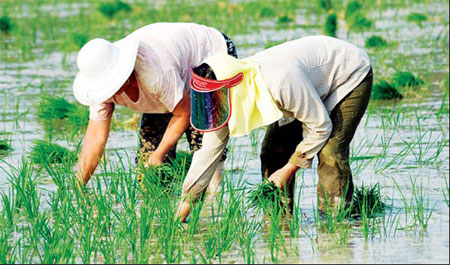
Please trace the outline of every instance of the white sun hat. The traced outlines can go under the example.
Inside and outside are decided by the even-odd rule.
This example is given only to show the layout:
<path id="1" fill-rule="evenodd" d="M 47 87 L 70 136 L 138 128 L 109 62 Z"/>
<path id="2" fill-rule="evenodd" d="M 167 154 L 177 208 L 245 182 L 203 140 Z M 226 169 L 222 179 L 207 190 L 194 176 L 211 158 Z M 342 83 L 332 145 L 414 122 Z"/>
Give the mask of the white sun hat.
<path id="1" fill-rule="evenodd" d="M 125 38 L 113 43 L 101 38 L 97 38 L 90 41 L 83 46 L 80 51 L 77 58 L 77 64 L 79 71 L 74 81 L 73 88 L 74 96 L 80 103 L 88 106 L 98 104 L 105 101 L 116 93 L 130 76 L 134 68 L 139 44 L 139 42 L 129 38 Z"/>

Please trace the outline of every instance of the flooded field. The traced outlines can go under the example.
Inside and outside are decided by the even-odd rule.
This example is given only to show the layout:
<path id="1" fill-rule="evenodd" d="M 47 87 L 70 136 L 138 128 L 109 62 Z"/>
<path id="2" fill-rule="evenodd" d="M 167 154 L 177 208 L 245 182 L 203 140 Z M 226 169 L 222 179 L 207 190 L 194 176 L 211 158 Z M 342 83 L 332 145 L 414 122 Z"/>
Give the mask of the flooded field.
<path id="1" fill-rule="evenodd" d="M 128 1 L 130 8 L 111 13 L 102 12 L 101 1 L 53 1 L 0 1 L 0 195 L 0 263 L 309 263 L 449 263 L 449 1 L 360 1 L 359 13 L 351 16 L 345 12 L 352 1 L 195 1 Z M 366 49 L 373 64 L 375 84 L 383 80 L 396 85 L 403 98 L 394 100 L 376 99 L 374 95 L 352 142 L 351 165 L 356 187 L 373 187 L 378 183 L 385 208 L 381 214 L 342 219 L 318 216 L 316 198 L 318 176 L 316 159 L 311 169 L 301 170 L 296 179 L 296 203 L 293 216 L 267 215 L 249 206 L 248 194 L 261 181 L 259 151 L 264 133 L 263 129 L 230 141 L 223 189 L 214 197 L 208 197 L 202 206 L 195 209 L 187 224 L 178 224 L 173 218 L 185 171 L 182 165 L 176 168 L 173 186 L 166 187 L 151 179 L 140 185 L 137 180 L 134 159 L 137 149 L 138 137 L 132 121 L 136 114 L 117 106 L 104 161 L 85 191 L 78 191 L 74 181 L 76 167 L 73 157 L 78 152 L 85 128 L 87 110 L 73 103 L 72 83 L 77 71 L 76 62 L 77 50 L 90 39 L 97 37 L 116 40 L 144 25 L 160 21 L 188 21 L 210 25 L 226 33 L 235 41 L 240 58 L 281 42 L 305 36 L 329 33 Z M 70 115 L 46 119 L 45 105 L 58 106 L 45 100 L 53 97 L 65 98 L 71 107 Z M 38 144 L 40 139 L 69 149 L 60 160 Z M 330 14 L 336 14 L 337 29 L 331 32 L 324 25 Z M 402 85 L 399 72 L 411 72 L 415 79 Z M 185 139 L 177 145 L 179 150 L 188 150 Z"/>

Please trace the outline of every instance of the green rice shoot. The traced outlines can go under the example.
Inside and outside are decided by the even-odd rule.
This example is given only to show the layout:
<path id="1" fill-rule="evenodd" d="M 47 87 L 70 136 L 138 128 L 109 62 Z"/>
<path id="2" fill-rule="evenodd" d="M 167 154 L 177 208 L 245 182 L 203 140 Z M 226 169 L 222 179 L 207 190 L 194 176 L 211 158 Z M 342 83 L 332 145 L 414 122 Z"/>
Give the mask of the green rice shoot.
<path id="1" fill-rule="evenodd" d="M 65 99 L 60 97 L 45 96 L 41 101 L 37 110 L 37 118 L 46 120 L 53 119 L 63 119 L 68 117 L 68 113 L 75 110 L 76 106 L 70 103 Z"/>
<path id="2" fill-rule="evenodd" d="M 330 0 L 318 0 L 318 4 L 322 9 L 327 10 L 327 11 L 332 9 L 333 8 L 332 1 Z"/>
<path id="3" fill-rule="evenodd" d="M 349 25 L 349 29 L 352 31 L 359 32 L 363 32 L 363 31 L 371 28 L 373 24 L 373 22 L 367 18 L 362 14 L 357 14 L 351 18 Z"/>
<path id="4" fill-rule="evenodd" d="M 276 16 L 276 13 L 273 8 L 264 6 L 260 9 L 259 14 L 261 18 L 267 18 Z"/>
<path id="5" fill-rule="evenodd" d="M 361 215 L 363 212 L 370 218 L 383 213 L 386 207 L 385 203 L 382 200 L 381 196 L 380 187 L 378 183 L 371 187 L 367 187 L 363 184 L 360 188 L 356 188 L 353 195 L 352 214 L 355 215 Z"/>
<path id="6" fill-rule="evenodd" d="M 65 99 L 61 97 L 45 96 L 41 101 L 38 107 L 37 111 L 37 115 L 38 119 L 44 123 L 44 129 L 48 132 L 53 132 L 55 128 L 59 125 L 67 129 L 69 134 L 72 135 L 84 130 L 86 128 L 89 118 L 89 109 L 86 107 L 78 104 L 74 104 L 69 102 Z"/>
<path id="7" fill-rule="evenodd" d="M 115 16 L 120 12 L 131 12 L 132 8 L 131 7 L 128 3 L 123 2 L 119 0 L 115 0 L 117 1 L 106 3 L 102 3 L 98 8 L 99 11 L 105 16 L 111 19 Z"/>
<path id="8" fill-rule="evenodd" d="M 7 16 L 3 16 L 1 17 L 0 18 L 0 31 L 6 34 L 10 32 L 12 28 L 12 26 L 11 19 Z"/>
<path id="9" fill-rule="evenodd" d="M 329 36 L 334 37 L 338 36 L 337 35 L 337 28 L 338 24 L 337 15 L 334 13 L 332 13 L 327 16 L 324 29 L 324 33 Z"/>
<path id="10" fill-rule="evenodd" d="M 419 78 L 414 76 L 415 75 L 410 72 L 405 72 L 396 72 L 393 77 L 392 80 L 393 85 L 399 88 L 400 87 L 413 87 L 420 86 L 424 84 L 423 80 Z"/>
<path id="11" fill-rule="evenodd" d="M 12 148 L 9 140 L 5 139 L 0 139 L 0 155 L 5 155 L 12 150 Z"/>
<path id="12" fill-rule="evenodd" d="M 420 27 L 422 24 L 422 23 L 428 20 L 428 17 L 425 15 L 421 13 L 412 12 L 414 13 L 410 13 L 407 17 L 407 21 L 409 22 L 413 22 L 419 25 Z"/>
<path id="13" fill-rule="evenodd" d="M 251 191 L 248 197 L 249 203 L 249 207 L 253 209 L 261 209 L 266 211 L 271 208 L 281 209 L 282 203 L 283 194 L 281 189 L 279 188 L 273 183 L 268 180 L 264 180 L 261 184 L 257 185 L 255 189 Z"/>
<path id="14" fill-rule="evenodd" d="M 51 164 L 73 164 L 77 159 L 77 154 L 74 152 L 60 145 L 43 140 L 35 140 L 33 145 L 31 149 L 30 157 L 33 163 L 42 165 Z"/>
<path id="15" fill-rule="evenodd" d="M 161 188 L 170 189 L 177 186 L 174 184 L 180 184 L 183 180 L 191 164 L 192 158 L 190 153 L 185 152 L 181 151 L 176 153 L 176 158 L 172 161 L 168 163 L 165 163 L 159 166 L 141 166 L 142 176 L 140 176 L 140 180 L 146 184 L 155 185 Z"/>
<path id="16" fill-rule="evenodd" d="M 381 47 L 386 47 L 388 43 L 387 42 L 383 37 L 374 35 L 365 40 L 365 47 L 373 48 L 374 47 L 380 48 Z"/>
<path id="17" fill-rule="evenodd" d="M 355 1 L 349 1 L 346 6 L 345 9 L 345 19 L 348 20 L 352 18 L 354 16 L 361 11 L 362 7 L 362 5 L 359 1 L 353 0 Z"/>
<path id="18" fill-rule="evenodd" d="M 378 100 L 379 100 L 403 99 L 403 95 L 398 91 L 398 89 L 391 85 L 388 81 L 384 80 L 382 80 L 378 82 L 373 86 L 371 95 L 371 99 Z"/>
<path id="19" fill-rule="evenodd" d="M 283 24 L 284 23 L 289 23 L 293 21 L 293 19 L 287 15 L 282 15 L 284 16 L 280 16 L 278 19 L 277 23 Z"/>

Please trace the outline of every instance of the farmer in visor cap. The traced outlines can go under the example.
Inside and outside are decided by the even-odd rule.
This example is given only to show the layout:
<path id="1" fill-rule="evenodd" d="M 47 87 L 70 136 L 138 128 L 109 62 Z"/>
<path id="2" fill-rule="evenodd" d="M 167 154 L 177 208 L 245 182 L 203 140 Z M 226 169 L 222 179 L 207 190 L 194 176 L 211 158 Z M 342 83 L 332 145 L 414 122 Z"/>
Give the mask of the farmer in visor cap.
<path id="1" fill-rule="evenodd" d="M 208 58 L 194 70 L 191 86 L 191 123 L 194 128 L 205 132 L 201 149 L 194 154 L 192 163 L 183 185 L 182 197 L 178 209 L 177 216 L 182 222 L 186 219 L 195 200 L 206 190 L 230 136 L 239 136 L 246 135 L 256 128 L 268 125 L 260 153 L 262 176 L 281 188 L 287 187 L 288 206 L 292 211 L 295 175 L 298 169 L 311 167 L 313 158 L 317 155 L 319 160 L 318 208 L 325 211 L 325 197 L 332 207 L 350 202 L 353 194 L 352 176 L 349 164 L 349 145 L 368 104 L 371 92 L 373 76 L 369 58 L 363 50 L 347 42 L 326 36 L 310 36 L 281 44 L 244 59 L 237 59 L 222 53 Z"/>
<path id="2" fill-rule="evenodd" d="M 141 28 L 113 44 L 103 39 L 93 39 L 83 46 L 78 55 L 77 62 L 79 70 L 74 82 L 73 91 L 76 99 L 81 103 L 90 107 L 90 117 L 80 156 L 78 171 L 78 178 L 81 183 L 86 184 L 95 170 L 104 151 L 110 128 L 111 118 L 116 104 L 126 106 L 136 111 L 143 113 L 140 125 L 140 150 L 138 156 L 145 165 L 160 165 L 175 158 L 176 143 L 185 132 L 192 153 L 201 147 L 202 133 L 196 131 L 189 125 L 190 109 L 190 93 L 191 69 L 213 54 L 222 53 L 237 57 L 236 49 L 232 41 L 225 35 L 213 28 L 192 23 L 154 23 Z M 223 151 L 219 160 L 226 159 Z M 214 178 L 218 186 L 220 179 Z"/>

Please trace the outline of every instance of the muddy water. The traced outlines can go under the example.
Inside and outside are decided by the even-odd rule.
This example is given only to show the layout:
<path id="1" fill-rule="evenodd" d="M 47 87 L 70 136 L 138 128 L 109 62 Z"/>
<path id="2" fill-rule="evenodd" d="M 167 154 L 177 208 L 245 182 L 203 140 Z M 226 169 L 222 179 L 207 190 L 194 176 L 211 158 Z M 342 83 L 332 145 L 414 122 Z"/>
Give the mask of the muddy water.
<path id="1" fill-rule="evenodd" d="M 395 219 L 395 229 L 386 236 L 377 235 L 365 242 L 358 223 L 350 231 L 347 245 L 340 245 L 331 236 L 318 231 L 314 228 L 314 213 L 317 183 L 316 161 L 311 169 L 303 170 L 297 178 L 297 194 L 301 199 L 299 203 L 303 214 L 303 229 L 319 240 L 312 240 L 303 232 L 299 238 L 286 237 L 289 247 L 288 255 L 280 254 L 279 262 L 292 263 L 449 263 L 449 208 L 444 199 L 445 179 L 449 177 L 449 140 L 448 98 L 442 105 L 443 92 L 440 81 L 448 74 L 448 6 L 448 1 L 423 4 L 415 4 L 408 8 L 392 7 L 370 13 L 369 17 L 376 20 L 374 31 L 348 34 L 341 20 L 338 36 L 362 47 L 366 38 L 374 34 L 382 35 L 395 46 L 382 50 L 367 49 L 374 65 L 375 79 L 386 78 L 397 70 L 408 70 L 418 74 L 427 81 L 427 92 L 420 92 L 421 97 L 405 99 L 398 103 L 386 102 L 372 102 L 368 112 L 363 119 L 352 144 L 352 156 L 356 158 L 366 156 L 376 157 L 371 159 L 353 159 L 352 166 L 356 186 L 380 184 L 382 193 L 390 207 L 390 217 Z M 75 52 L 66 57 L 58 52 L 46 56 L 39 56 L 34 60 L 23 64 L 2 62 L 0 66 L 0 104 L 3 108 L 0 113 L 0 132 L 13 132 L 6 136 L 12 141 L 13 151 L 0 161 L 0 167 L 6 169 L 6 162 L 15 165 L 29 152 L 33 140 L 45 137 L 41 125 L 35 119 L 35 106 L 39 103 L 41 93 L 48 92 L 73 100 L 70 85 L 76 72 Z M 300 26 L 296 28 L 278 29 L 272 21 L 261 21 L 261 31 L 252 34 L 232 36 L 238 46 L 248 47 L 238 51 L 243 58 L 262 49 L 266 43 L 322 33 L 320 27 L 310 27 L 311 23 L 321 24 L 324 19 L 322 15 L 312 15 L 300 10 L 295 20 Z M 264 134 L 264 130 L 256 130 L 252 137 L 235 138 L 232 142 L 235 151 L 228 160 L 226 166 L 232 179 L 237 179 L 241 171 L 233 173 L 235 169 L 244 169 L 246 185 L 252 185 L 260 182 L 259 146 L 251 143 L 260 143 Z M 405 214 L 405 209 L 399 187 L 409 202 L 413 196 L 411 179 L 423 187 L 426 212 L 432 213 L 427 230 L 405 229 L 411 217 Z M 137 139 L 136 132 L 129 130 L 116 130 L 111 133 L 107 148 L 108 155 L 114 160 L 114 153 L 134 155 Z M 257 262 L 270 262 L 269 246 L 260 238 L 255 249 Z M 420 26 L 406 21 L 407 14 L 418 10 L 425 12 L 431 19 Z M 225 262 L 242 261 L 237 251 L 231 251 L 225 258 Z M 0 170 L 0 192 L 7 189 L 6 173 Z M 62 5 L 60 15 L 69 16 L 76 14 L 68 5 Z M 118 107 L 118 119 L 123 120 L 131 115 L 125 110 Z M 187 144 L 184 140 L 178 147 L 187 150 Z M 205 209 L 202 218 L 207 219 L 209 212 Z M 67 145 L 67 141 L 60 139 L 59 144 Z M 23 8 L 24 13 L 33 11 Z M 52 188 L 51 182 L 45 188 Z M 403 151 L 405 156 L 398 157 Z"/>

